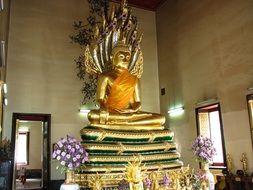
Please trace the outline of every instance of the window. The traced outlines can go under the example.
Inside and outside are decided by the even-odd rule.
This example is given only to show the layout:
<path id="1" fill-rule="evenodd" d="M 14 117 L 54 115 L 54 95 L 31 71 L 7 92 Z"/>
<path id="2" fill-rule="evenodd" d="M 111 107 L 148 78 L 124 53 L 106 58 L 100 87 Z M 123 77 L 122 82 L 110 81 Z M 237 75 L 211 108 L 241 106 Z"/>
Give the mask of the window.
<path id="1" fill-rule="evenodd" d="M 28 165 L 29 161 L 29 132 L 20 132 L 18 133 L 17 144 L 17 164 L 20 165 Z"/>
<path id="2" fill-rule="evenodd" d="M 251 94 L 247 96 L 247 100 L 249 115 L 250 128 L 252 143 L 252 148 L 253 146 L 253 94 Z"/>
<path id="3" fill-rule="evenodd" d="M 215 149 L 216 149 L 217 153 L 213 160 L 213 164 L 209 167 L 212 168 L 223 168 L 226 166 L 225 153 L 225 148 L 223 132 L 221 118 L 220 106 L 217 102 L 216 104 L 209 105 L 202 107 L 196 109 L 197 121 L 197 125 L 198 135 L 202 135 L 208 137 L 213 141 Z"/>

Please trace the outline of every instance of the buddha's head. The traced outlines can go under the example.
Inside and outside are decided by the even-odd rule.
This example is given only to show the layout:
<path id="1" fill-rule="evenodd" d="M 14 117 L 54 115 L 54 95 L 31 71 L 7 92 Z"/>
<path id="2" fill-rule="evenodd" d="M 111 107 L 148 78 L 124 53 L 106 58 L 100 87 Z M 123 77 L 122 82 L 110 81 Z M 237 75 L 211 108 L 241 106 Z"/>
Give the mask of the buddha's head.
<path id="1" fill-rule="evenodd" d="M 112 64 L 113 69 L 128 69 L 129 64 L 131 57 L 131 52 L 127 45 L 123 42 L 125 41 L 119 41 L 112 50 L 111 54 L 111 58 Z"/>

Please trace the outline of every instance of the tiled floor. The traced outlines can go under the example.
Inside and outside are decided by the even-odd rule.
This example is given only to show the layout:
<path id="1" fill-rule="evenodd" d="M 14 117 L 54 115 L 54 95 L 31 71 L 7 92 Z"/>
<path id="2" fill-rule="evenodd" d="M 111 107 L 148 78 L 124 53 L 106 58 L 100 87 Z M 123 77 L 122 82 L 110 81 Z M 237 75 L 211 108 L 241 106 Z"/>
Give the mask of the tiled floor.
<path id="1" fill-rule="evenodd" d="M 21 190 L 36 189 L 41 189 L 41 179 L 26 179 L 26 181 L 23 185 L 19 179 L 16 179 L 16 188 L 17 190 Z"/>

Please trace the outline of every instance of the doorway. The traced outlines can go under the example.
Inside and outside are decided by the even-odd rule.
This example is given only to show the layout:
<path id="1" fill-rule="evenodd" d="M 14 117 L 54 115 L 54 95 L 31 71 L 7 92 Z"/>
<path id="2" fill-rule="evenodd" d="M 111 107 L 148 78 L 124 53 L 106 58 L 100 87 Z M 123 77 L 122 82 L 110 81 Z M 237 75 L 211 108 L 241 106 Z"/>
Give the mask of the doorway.
<path id="1" fill-rule="evenodd" d="M 13 113 L 12 126 L 12 141 L 13 160 L 12 169 L 13 173 L 12 180 L 12 189 L 16 190 L 37 189 L 42 189 L 44 190 L 49 189 L 50 173 L 50 134 L 51 116 L 50 114 L 20 113 Z"/>

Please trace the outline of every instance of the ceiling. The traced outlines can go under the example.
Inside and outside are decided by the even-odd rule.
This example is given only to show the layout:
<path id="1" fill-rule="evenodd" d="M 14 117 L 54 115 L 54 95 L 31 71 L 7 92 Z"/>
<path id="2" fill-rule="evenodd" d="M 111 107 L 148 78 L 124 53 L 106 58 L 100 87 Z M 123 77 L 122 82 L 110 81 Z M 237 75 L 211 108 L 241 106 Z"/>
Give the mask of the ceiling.
<path id="1" fill-rule="evenodd" d="M 136 7 L 147 10 L 156 11 L 156 10 L 162 3 L 166 1 L 167 0 L 128 0 L 128 5 L 135 7 Z M 120 3 L 122 1 L 120 0 L 111 0 L 112 2 L 116 2 Z"/>

